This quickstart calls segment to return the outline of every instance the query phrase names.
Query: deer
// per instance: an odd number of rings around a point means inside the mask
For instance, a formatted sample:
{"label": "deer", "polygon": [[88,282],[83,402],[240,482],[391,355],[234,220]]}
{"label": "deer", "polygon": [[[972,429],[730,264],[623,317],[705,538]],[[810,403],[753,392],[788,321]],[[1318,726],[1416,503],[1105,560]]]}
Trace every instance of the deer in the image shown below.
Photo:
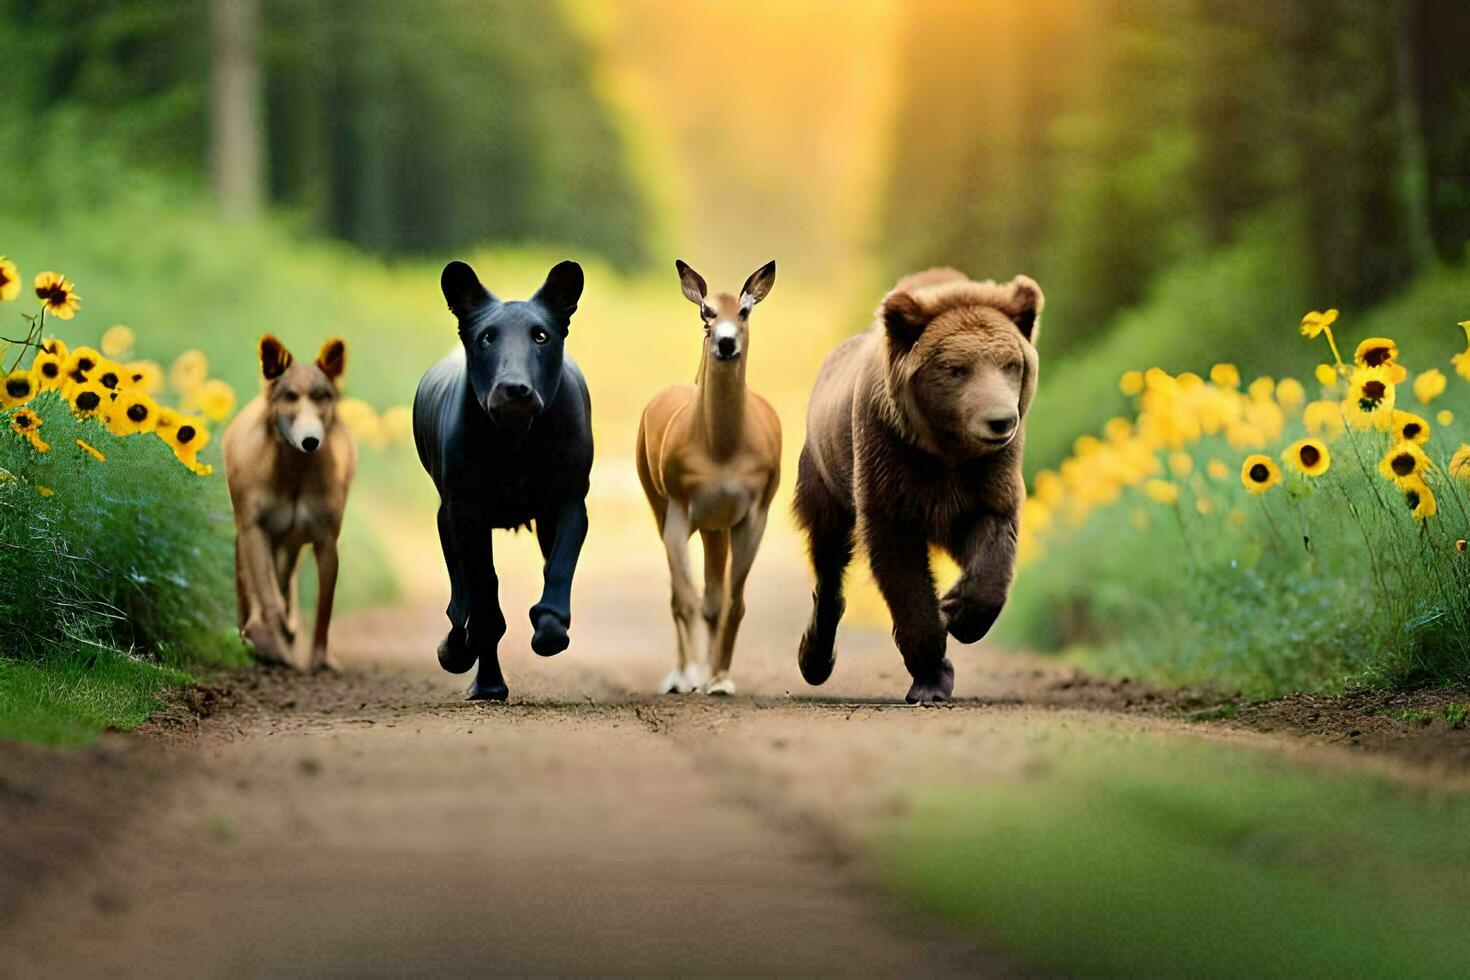
{"label": "deer", "polygon": [[[737,633],[745,611],[744,591],[767,524],[768,513],[780,481],[781,429],[779,418],[769,402],[746,386],[750,312],[768,295],[775,281],[774,260],[749,275],[737,297],[726,292],[710,297],[704,278],[682,260],[675,260],[683,295],[698,307],[703,328],[703,351],[694,384],[670,385],[649,402],[640,418],[636,452],[637,470],[668,558],[677,648],[675,666],[659,685],[662,693],[732,695],[736,690],[730,671]],[[693,579],[689,543],[695,531],[701,535],[704,558],[704,587],[702,598]],[[701,615],[706,630],[696,628]]]}

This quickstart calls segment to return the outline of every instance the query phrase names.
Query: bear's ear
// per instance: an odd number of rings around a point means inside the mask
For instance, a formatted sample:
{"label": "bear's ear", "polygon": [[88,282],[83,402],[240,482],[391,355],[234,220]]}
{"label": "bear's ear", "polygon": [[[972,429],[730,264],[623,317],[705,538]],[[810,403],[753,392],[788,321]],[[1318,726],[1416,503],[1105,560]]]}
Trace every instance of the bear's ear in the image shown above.
{"label": "bear's ear", "polygon": [[1044,297],[1038,284],[1028,276],[1018,275],[1006,286],[1009,297],[1002,309],[1013,321],[1022,335],[1034,346],[1039,325],[1039,317],[1044,305]]}
{"label": "bear's ear", "polygon": [[569,327],[570,319],[575,312],[584,287],[584,274],[580,264],[569,260],[559,263],[551,269],[545,281],[532,299],[555,317],[564,331]]}
{"label": "bear's ear", "polygon": [[888,334],[891,338],[905,348],[910,347],[918,340],[929,322],[929,318],[913,295],[903,290],[894,290],[885,297],[880,308],[880,314]]}
{"label": "bear's ear", "polygon": [[473,269],[467,264],[461,261],[452,261],[446,265],[441,275],[441,288],[450,310],[458,318],[463,319],[485,303],[495,301],[495,297],[482,285]]}
{"label": "bear's ear", "polygon": [[333,336],[325,341],[318,354],[316,364],[330,380],[336,383],[345,372],[346,364],[346,353],[345,342],[341,337]]}
{"label": "bear's ear", "polygon": [[259,358],[263,377],[268,381],[272,381],[280,377],[291,365],[293,357],[280,340],[272,334],[266,333],[259,339]]}

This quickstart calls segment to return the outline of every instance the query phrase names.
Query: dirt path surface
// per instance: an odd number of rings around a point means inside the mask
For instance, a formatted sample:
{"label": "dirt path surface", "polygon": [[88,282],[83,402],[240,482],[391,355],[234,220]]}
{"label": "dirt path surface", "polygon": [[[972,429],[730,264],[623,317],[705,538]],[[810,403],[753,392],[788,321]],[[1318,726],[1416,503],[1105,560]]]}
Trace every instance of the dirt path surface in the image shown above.
{"label": "dirt path surface", "polygon": [[[513,625],[504,662],[513,697],[507,705],[460,702],[465,679],[442,674],[432,656],[443,616],[428,602],[342,620],[334,642],[349,671],[341,678],[302,678],[282,672],[244,674],[194,708],[212,714],[192,732],[168,736],[169,714],[150,734],[111,737],[82,756],[21,752],[0,781],[0,804],[28,846],[9,859],[17,887],[0,899],[0,975],[221,975],[590,972],[601,973],[1002,974],[1017,972],[1003,957],[971,946],[888,899],[865,855],[876,827],[901,804],[897,789],[922,779],[988,780],[1035,765],[1033,746],[1058,727],[1200,731],[1183,717],[1207,702],[1088,679],[1068,668],[990,651],[955,651],[962,700],[951,708],[915,709],[898,703],[907,683],[888,637],[873,631],[844,631],[836,676],[816,693],[800,685],[792,649],[805,615],[805,588],[797,576],[755,582],[735,670],[742,692],[732,699],[649,694],[671,658],[672,634],[660,588],[639,568],[579,590],[601,601],[578,605],[572,650],[547,662],[527,653],[527,629]],[[1213,727],[1214,736],[1256,742],[1268,737]],[[1336,765],[1346,753],[1300,746]]]}

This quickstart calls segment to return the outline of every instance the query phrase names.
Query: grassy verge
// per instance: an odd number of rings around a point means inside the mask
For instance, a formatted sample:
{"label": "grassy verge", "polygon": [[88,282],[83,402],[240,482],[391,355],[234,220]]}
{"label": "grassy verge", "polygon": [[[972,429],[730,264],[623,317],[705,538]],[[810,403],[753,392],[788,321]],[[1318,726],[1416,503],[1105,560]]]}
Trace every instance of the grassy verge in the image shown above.
{"label": "grassy verge", "polygon": [[1044,756],[1009,784],[978,789],[946,788],[913,793],[905,812],[879,836],[890,879],[903,894],[988,944],[1009,950],[1029,964],[1050,970],[1101,975],[1257,976],[1262,975],[1459,975],[1470,952],[1470,925],[1463,913],[1463,884],[1470,871],[1470,842],[1460,830],[1470,818],[1470,800],[1456,793],[1410,789],[1378,779],[1320,773],[1263,751],[1166,736],[1124,736],[1085,745],[1063,735],[1038,747]]}

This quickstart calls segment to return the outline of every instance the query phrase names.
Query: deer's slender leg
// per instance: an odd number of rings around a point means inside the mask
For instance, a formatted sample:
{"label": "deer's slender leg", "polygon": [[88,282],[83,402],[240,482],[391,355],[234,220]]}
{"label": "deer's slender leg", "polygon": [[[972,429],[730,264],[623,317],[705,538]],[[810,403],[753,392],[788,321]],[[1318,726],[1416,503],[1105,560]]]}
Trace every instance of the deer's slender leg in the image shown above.
{"label": "deer's slender leg", "polygon": [[703,656],[696,645],[700,640],[696,628],[699,609],[699,595],[692,577],[689,549],[690,523],[686,507],[678,501],[670,500],[665,514],[663,534],[671,578],[671,606],[676,629],[677,657],[675,668],[664,680],[660,688],[667,693],[687,693],[694,688],[688,683],[687,668],[692,660],[702,660]]}
{"label": "deer's slender leg", "polygon": [[[710,652],[716,649],[719,625],[728,601],[727,577],[730,561],[730,532],[721,530],[701,530],[703,544],[705,580],[701,611],[706,627],[705,649]],[[692,687],[699,688],[710,678],[708,653],[703,661],[689,663],[686,668],[686,676]]]}
{"label": "deer's slender leg", "polygon": [[767,519],[766,508],[752,510],[730,533],[731,562],[727,601],[719,624],[716,648],[712,655],[712,676],[705,690],[711,694],[734,694],[735,686],[729,675],[735,641],[745,611],[744,590],[762,539]]}

